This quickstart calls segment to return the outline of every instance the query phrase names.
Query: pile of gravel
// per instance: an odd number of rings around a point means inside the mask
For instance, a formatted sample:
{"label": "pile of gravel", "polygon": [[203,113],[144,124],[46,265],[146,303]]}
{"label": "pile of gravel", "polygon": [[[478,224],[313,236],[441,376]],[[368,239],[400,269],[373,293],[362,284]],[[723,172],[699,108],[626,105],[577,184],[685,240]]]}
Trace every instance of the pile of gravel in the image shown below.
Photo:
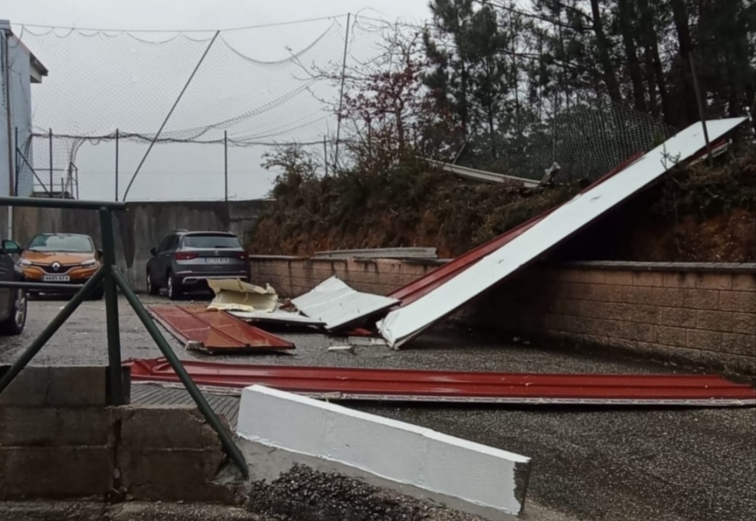
{"label": "pile of gravel", "polygon": [[305,466],[298,465],[271,482],[257,481],[251,483],[246,504],[248,510],[267,519],[271,517],[283,521],[481,521],[480,517],[454,511],[390,491],[369,485],[359,480],[340,475],[319,472]]}

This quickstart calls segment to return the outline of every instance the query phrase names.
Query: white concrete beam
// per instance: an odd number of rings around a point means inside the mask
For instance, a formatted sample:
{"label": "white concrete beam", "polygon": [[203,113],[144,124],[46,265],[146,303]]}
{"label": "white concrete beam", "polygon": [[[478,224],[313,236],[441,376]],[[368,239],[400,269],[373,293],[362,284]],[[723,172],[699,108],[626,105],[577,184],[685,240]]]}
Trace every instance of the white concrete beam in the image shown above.
{"label": "white concrete beam", "polygon": [[[429,429],[377,416],[297,395],[256,385],[243,390],[237,430],[237,435],[248,442],[245,449],[253,476],[263,468],[267,469],[265,479],[276,479],[269,471],[277,465],[269,460],[277,457],[284,467],[278,469],[282,473],[295,464],[304,464],[322,471],[336,472],[363,479],[373,484],[391,488],[412,496],[439,502],[455,509],[499,520],[511,519],[521,513],[530,469],[530,458],[439,433]],[[260,450],[261,445],[279,450]]]}

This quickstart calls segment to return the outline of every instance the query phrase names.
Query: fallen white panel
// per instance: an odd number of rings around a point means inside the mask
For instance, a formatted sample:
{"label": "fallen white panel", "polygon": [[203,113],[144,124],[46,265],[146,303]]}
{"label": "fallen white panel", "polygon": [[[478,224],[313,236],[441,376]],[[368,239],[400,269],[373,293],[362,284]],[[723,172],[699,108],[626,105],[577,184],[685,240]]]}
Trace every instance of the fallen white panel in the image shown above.
{"label": "fallen white panel", "polygon": [[240,311],[251,311],[258,310],[271,311],[275,309],[278,304],[278,296],[275,290],[269,284],[264,288],[244,282],[238,279],[208,279],[208,285],[217,295],[207,308],[211,310]]}
{"label": "fallen white panel", "polygon": [[309,317],[317,319],[325,323],[326,329],[331,330],[351,323],[359,319],[389,308],[398,302],[397,299],[356,291],[336,277],[331,277],[310,291],[291,301],[301,312]]}
{"label": "fallen white panel", "polygon": [[[392,347],[397,347],[410,340],[433,324],[547,251],[604,213],[661,176],[679,162],[684,161],[705,147],[702,124],[698,123],[689,127],[642,157],[622,171],[590,190],[575,197],[555,210],[525,232],[445,283],[417,300],[388,314],[378,325],[380,332]],[[746,118],[731,118],[719,120],[707,121],[707,125],[710,141],[716,140],[744,122]]]}
{"label": "fallen white panel", "polygon": [[[373,415],[290,393],[255,385],[243,390],[236,434],[242,439],[290,453],[314,457],[318,460],[337,463],[345,469],[357,469],[365,473],[421,492],[421,496],[443,502],[452,507],[496,519],[506,519],[521,512],[530,469],[530,458],[439,433],[429,429]],[[268,450],[265,457],[275,457],[275,451]]]}
{"label": "fallen white panel", "polygon": [[286,324],[291,324],[307,326],[325,326],[322,321],[308,317],[298,313],[280,310],[270,311],[229,311],[230,314],[245,321],[256,322],[264,322]]}

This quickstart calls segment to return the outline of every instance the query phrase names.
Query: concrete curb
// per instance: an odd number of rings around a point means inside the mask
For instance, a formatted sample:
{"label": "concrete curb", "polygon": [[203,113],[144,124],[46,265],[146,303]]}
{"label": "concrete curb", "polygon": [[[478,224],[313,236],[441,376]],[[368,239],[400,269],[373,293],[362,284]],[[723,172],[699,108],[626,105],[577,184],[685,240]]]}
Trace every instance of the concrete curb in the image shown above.
{"label": "concrete curb", "polygon": [[[256,385],[246,388],[242,395],[237,431],[252,464],[250,470],[254,478],[272,480],[295,465],[305,465],[324,472],[336,472],[361,479],[421,499],[434,501],[455,509],[496,520],[511,519],[522,511],[530,468],[529,458],[446,435],[424,428],[349,409],[332,404]],[[261,449],[267,448],[265,457],[261,457]]]}

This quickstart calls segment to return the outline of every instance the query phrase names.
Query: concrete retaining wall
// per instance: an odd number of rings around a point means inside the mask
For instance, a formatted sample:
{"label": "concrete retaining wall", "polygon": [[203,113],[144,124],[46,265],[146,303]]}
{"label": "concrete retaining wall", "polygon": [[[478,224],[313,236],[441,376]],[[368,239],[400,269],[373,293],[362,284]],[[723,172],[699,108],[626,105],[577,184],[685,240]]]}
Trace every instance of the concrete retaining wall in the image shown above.
{"label": "concrete retaining wall", "polygon": [[29,499],[59,499],[92,497],[145,500],[233,502],[236,488],[213,483],[226,460],[218,437],[193,406],[140,406],[106,407],[106,367],[28,367],[0,397],[0,500]]}
{"label": "concrete retaining wall", "polygon": [[[146,291],[145,282],[146,264],[150,257],[150,249],[157,246],[168,233],[180,228],[201,231],[230,231],[236,233],[244,243],[249,241],[260,214],[265,204],[264,200],[220,202],[155,202],[127,203],[127,212],[117,212],[115,229],[118,265],[122,269],[131,285],[138,291]],[[99,247],[101,240],[98,215],[96,211],[29,208],[14,208],[13,238],[23,245],[40,232],[82,233],[90,235]],[[4,216],[7,212],[7,207],[0,207],[0,215]],[[6,236],[6,230],[2,228],[2,237]]]}
{"label": "concrete retaining wall", "polygon": [[[532,266],[454,315],[452,319],[477,327],[484,327],[512,336],[527,335],[547,345],[586,345],[607,352],[620,352],[747,374],[756,373],[756,264],[660,263],[614,262],[585,262],[556,266]],[[334,274],[356,289],[385,295],[426,274],[440,264],[393,260],[320,260],[289,257],[253,257],[250,262],[253,280],[259,283],[271,283],[282,295],[291,297],[302,294]]]}
{"label": "concrete retaining wall", "polygon": [[322,282],[333,276],[337,276],[356,290],[385,295],[413,281],[434,269],[444,261],[408,261],[385,259],[307,259],[285,256],[250,256],[251,281],[262,286],[269,282],[283,297],[295,297],[309,291]]}
{"label": "concrete retaining wall", "polygon": [[626,262],[584,262],[553,268],[533,268],[516,277],[467,310],[463,316],[464,320],[518,336],[525,335],[540,341],[587,345],[605,352],[622,351],[665,360],[673,360],[715,369],[750,374],[756,371],[756,264],[650,263]]}
{"label": "concrete retaining wall", "polygon": [[[281,465],[280,472],[285,472],[295,463],[342,473],[376,479],[384,486],[491,519],[510,519],[521,512],[529,475],[530,458],[438,433],[432,430],[296,395],[259,386],[251,386],[243,391],[237,430],[239,436],[254,445],[270,447],[267,466]],[[276,475],[260,476],[260,460],[250,458],[252,474],[274,480]]]}

